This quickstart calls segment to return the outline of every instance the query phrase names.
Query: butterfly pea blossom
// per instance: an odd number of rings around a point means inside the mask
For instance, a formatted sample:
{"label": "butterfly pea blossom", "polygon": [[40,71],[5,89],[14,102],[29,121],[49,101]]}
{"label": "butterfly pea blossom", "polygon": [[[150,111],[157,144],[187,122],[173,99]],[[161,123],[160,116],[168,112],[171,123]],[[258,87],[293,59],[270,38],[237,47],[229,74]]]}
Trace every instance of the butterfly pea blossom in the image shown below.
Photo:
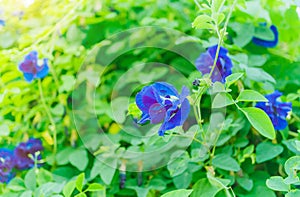
{"label": "butterfly pea blossom", "polygon": [[136,98],[136,103],[138,107],[142,112],[141,118],[138,122],[139,124],[143,124],[149,121],[152,124],[157,124],[163,122],[158,131],[159,136],[163,136],[166,131],[174,128],[183,124],[187,118],[190,110],[190,105],[188,99],[186,98],[189,94],[189,90],[184,85],[180,95],[178,92],[172,85],[165,82],[157,82],[155,83],[144,87],[141,91],[137,93]]}
{"label": "butterfly pea blossom", "polygon": [[[43,148],[42,143],[40,139],[30,138],[27,142],[23,142],[18,145],[15,149],[14,151],[15,161],[15,167],[20,170],[31,168],[34,166],[34,159],[33,159],[36,155],[36,153],[43,150]],[[41,156],[42,155],[38,154],[36,160],[41,160]]]}
{"label": "butterfly pea blossom", "polygon": [[289,102],[284,102],[278,101],[278,99],[282,94],[281,92],[277,91],[274,92],[274,93],[266,95],[265,96],[268,100],[268,102],[258,102],[255,106],[261,109],[267,113],[271,120],[275,129],[280,130],[281,130],[287,127],[288,123],[287,124],[286,118],[288,114],[292,109],[292,104]]}
{"label": "butterfly pea blossom", "polygon": [[[225,82],[225,78],[231,74],[232,72],[232,63],[231,59],[227,56],[228,51],[225,47],[220,47],[219,54],[217,59],[216,66],[213,71],[212,74],[211,78],[212,82],[214,82],[218,81],[223,83]],[[214,45],[214,46],[208,48],[206,52],[201,54],[200,55],[196,60],[195,63],[196,67],[202,74],[203,75],[208,74],[211,72],[214,62],[218,45]]]}
{"label": "butterfly pea blossom", "polygon": [[[278,43],[278,31],[276,27],[277,26],[271,25],[270,28],[271,31],[273,32],[274,38],[273,40],[265,40],[260,38],[254,37],[252,38],[252,42],[257,45],[268,48],[272,48],[276,46]],[[262,26],[266,26],[266,24],[262,24]]]}
{"label": "butterfly pea blossom", "polygon": [[24,77],[27,82],[31,82],[33,79],[38,78],[44,78],[48,73],[49,72],[48,59],[44,58],[43,61],[44,62],[40,65],[38,65],[38,55],[37,51],[31,51],[30,53],[26,55],[24,59],[19,65],[19,70],[23,72]]}
{"label": "butterfly pea blossom", "polygon": [[0,151],[0,182],[4,183],[8,183],[14,176],[14,174],[12,171],[13,168],[15,164],[15,161],[13,157],[13,151],[5,148],[1,148]]}

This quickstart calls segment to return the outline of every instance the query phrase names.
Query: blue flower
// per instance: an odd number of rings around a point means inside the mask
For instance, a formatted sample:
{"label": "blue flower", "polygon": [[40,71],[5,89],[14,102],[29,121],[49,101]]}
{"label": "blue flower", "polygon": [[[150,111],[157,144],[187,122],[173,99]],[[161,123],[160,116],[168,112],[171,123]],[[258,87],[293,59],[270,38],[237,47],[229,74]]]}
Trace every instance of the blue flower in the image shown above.
{"label": "blue flower", "polygon": [[0,26],[5,26],[5,21],[1,19],[0,20]]}
{"label": "blue flower", "polygon": [[[34,166],[34,161],[32,157],[35,157],[35,153],[39,151],[42,151],[43,149],[42,143],[40,139],[30,138],[27,142],[23,142],[18,145],[15,149],[14,152],[15,160],[15,164],[16,168],[21,170],[30,168]],[[41,156],[40,153],[36,159],[39,160],[41,159]]]}
{"label": "blue flower", "polygon": [[158,132],[160,136],[164,135],[165,131],[172,129],[178,126],[182,125],[187,118],[190,110],[190,105],[188,99],[186,98],[189,94],[189,90],[184,86],[180,95],[178,93],[176,89],[171,85],[167,83],[163,82],[157,82],[153,84],[145,87],[136,95],[136,103],[138,107],[142,112],[142,116],[138,123],[143,124],[149,121],[153,124],[156,124],[162,122],[162,124]]}
{"label": "blue flower", "polygon": [[24,59],[19,65],[19,69],[23,72],[25,80],[29,82],[36,78],[42,78],[46,76],[48,74],[49,70],[48,64],[47,61],[48,61],[45,57],[43,60],[43,64],[39,66],[38,63],[38,53],[35,51],[31,51],[30,53],[26,55]]}
{"label": "blue flower", "polygon": [[14,177],[14,173],[12,173],[12,170],[15,164],[15,160],[13,158],[13,151],[9,150],[10,149],[1,148],[0,151],[0,182],[7,183]]}
{"label": "blue flower", "polygon": [[266,95],[265,97],[268,99],[268,102],[258,102],[255,106],[263,110],[267,113],[271,120],[273,124],[275,129],[280,130],[284,129],[288,124],[286,120],[286,118],[288,114],[292,109],[292,104],[289,102],[281,102],[277,100],[282,94],[281,92],[277,91],[274,92],[274,93]]}
{"label": "blue flower", "polygon": [[[223,83],[225,82],[225,78],[231,74],[232,72],[232,63],[231,59],[227,56],[228,51],[225,47],[220,47],[219,55],[217,61],[216,66],[212,74],[211,78],[212,82],[214,82],[218,81]],[[205,74],[209,74],[211,71],[214,61],[216,54],[216,52],[218,45],[214,45],[214,46],[208,48],[206,52],[201,54],[200,57],[197,58],[195,62],[196,67],[203,75]]]}
{"label": "blue flower", "polygon": [[[278,31],[276,27],[277,26],[272,25],[271,24],[270,29],[273,32],[274,36],[274,40],[265,40],[255,37],[252,38],[252,42],[257,45],[262,46],[267,48],[271,48],[276,46],[278,42]],[[263,24],[264,27],[267,24]]]}

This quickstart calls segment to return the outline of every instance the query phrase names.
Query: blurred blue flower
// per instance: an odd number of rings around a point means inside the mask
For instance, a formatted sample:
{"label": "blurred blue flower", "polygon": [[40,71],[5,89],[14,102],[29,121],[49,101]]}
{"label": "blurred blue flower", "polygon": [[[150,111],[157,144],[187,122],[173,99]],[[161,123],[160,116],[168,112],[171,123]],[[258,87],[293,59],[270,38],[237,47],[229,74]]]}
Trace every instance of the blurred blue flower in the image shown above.
{"label": "blurred blue flower", "polygon": [[292,109],[292,104],[289,102],[282,102],[278,101],[278,99],[282,94],[281,92],[277,91],[274,92],[274,93],[266,95],[265,97],[268,99],[268,102],[258,102],[255,106],[263,110],[267,113],[271,120],[273,124],[275,129],[280,130],[284,129],[288,124],[286,120],[286,118],[288,114]]}
{"label": "blurred blue flower", "polygon": [[7,183],[14,177],[14,172],[13,174],[12,170],[15,164],[15,162],[13,158],[13,151],[10,150],[5,148],[1,148],[0,151],[0,182]]}
{"label": "blurred blue flower", "polygon": [[[219,55],[217,61],[216,66],[212,74],[211,78],[212,82],[214,82],[218,81],[223,83],[225,82],[225,78],[231,74],[232,72],[232,63],[231,59],[227,56],[228,51],[225,47],[220,47]],[[216,52],[218,45],[214,45],[214,46],[208,48],[206,52],[201,54],[196,60],[195,63],[196,67],[203,75],[205,74],[209,74],[211,71],[214,61],[215,55],[216,57]]]}
{"label": "blurred blue flower", "polygon": [[138,107],[142,112],[142,116],[138,123],[143,124],[150,120],[150,123],[155,124],[162,122],[162,124],[158,132],[160,136],[164,135],[165,131],[172,129],[178,126],[182,125],[187,118],[190,110],[190,105],[188,99],[186,98],[189,94],[189,90],[184,86],[183,87],[180,96],[176,89],[171,85],[167,83],[163,82],[157,82],[153,84],[145,87],[136,95],[136,103]]}
{"label": "blurred blue flower", "polygon": [[[33,158],[35,157],[35,153],[39,151],[42,151],[43,149],[42,143],[40,139],[30,138],[27,142],[23,142],[18,145],[15,149],[14,151],[15,161],[15,167],[20,170],[26,169],[30,168],[34,166],[34,162]],[[41,155],[39,153],[36,159],[39,160],[41,159]]]}
{"label": "blurred blue flower", "polygon": [[[271,24],[270,29],[273,32],[274,36],[274,40],[265,40],[255,37],[252,38],[252,42],[257,45],[268,48],[271,48],[276,46],[278,42],[278,31],[276,27],[277,26],[272,25]],[[263,25],[262,23],[262,26],[266,26],[265,22]]]}
{"label": "blurred blue flower", "polygon": [[1,19],[0,20],[0,26],[5,26],[5,21]]}
{"label": "blurred blue flower", "polygon": [[43,60],[43,64],[39,66],[38,63],[38,53],[35,51],[31,51],[30,53],[26,55],[24,59],[19,65],[19,69],[23,72],[25,80],[29,82],[36,78],[42,78],[46,76],[48,74],[49,70],[48,64],[47,61],[48,61],[45,57]]}

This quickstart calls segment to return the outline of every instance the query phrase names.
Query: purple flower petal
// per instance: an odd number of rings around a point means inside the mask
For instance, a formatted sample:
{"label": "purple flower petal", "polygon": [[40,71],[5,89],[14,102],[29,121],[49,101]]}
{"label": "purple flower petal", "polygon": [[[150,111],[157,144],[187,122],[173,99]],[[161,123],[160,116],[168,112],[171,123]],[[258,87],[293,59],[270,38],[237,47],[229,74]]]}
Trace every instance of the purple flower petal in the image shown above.
{"label": "purple flower petal", "polygon": [[140,110],[143,112],[142,117],[137,123],[142,124],[149,120],[150,120],[150,123],[155,124],[159,123],[163,121],[158,133],[162,136],[166,130],[172,129],[178,126],[182,125],[188,116],[190,108],[190,104],[186,98],[189,94],[189,90],[185,87],[182,88],[181,96],[179,95],[176,89],[171,85],[167,83],[163,82],[158,82],[151,85],[144,87],[136,96],[136,103]]}
{"label": "purple flower petal", "polygon": [[166,114],[166,109],[161,104],[157,103],[153,104],[149,109],[149,113],[151,121],[152,124],[156,124],[161,122],[164,118]]}
{"label": "purple flower petal", "polygon": [[[220,49],[215,69],[213,70],[211,78],[213,82],[219,81],[223,83],[225,82],[225,78],[231,74],[232,72],[232,63],[231,59],[227,56],[228,51],[225,47],[220,47]],[[205,74],[209,74],[211,71],[214,61],[216,54],[217,49],[218,45],[214,45],[214,46],[208,48],[206,52],[201,54],[197,59],[195,62],[196,67],[203,75]]]}
{"label": "purple flower petal", "polygon": [[[36,139],[32,138],[27,141],[28,142],[23,142],[21,143],[15,148],[14,153],[16,160],[16,168],[19,169],[26,169],[30,168],[34,166],[34,161],[28,156],[30,155],[35,156],[35,153],[39,151],[42,151],[43,149],[42,143],[40,139]],[[37,159],[38,160],[42,159],[41,158],[40,154]]]}
{"label": "purple flower petal", "polygon": [[278,31],[276,27],[277,26],[272,25],[271,24],[270,29],[273,32],[274,36],[274,40],[263,40],[259,38],[255,37],[252,38],[252,42],[257,45],[262,46],[267,48],[271,48],[275,47],[278,43]]}
{"label": "purple flower petal", "polygon": [[47,59],[43,59],[43,63],[40,67],[38,64],[38,53],[35,51],[31,51],[30,53],[26,55],[24,59],[19,65],[19,70],[23,72],[25,80],[29,82],[36,78],[42,78],[46,76],[48,74],[49,70]]}
{"label": "purple flower petal", "polygon": [[15,165],[15,161],[13,157],[13,151],[10,150],[5,148],[1,148],[0,151],[0,182],[8,183],[14,176],[14,174],[12,171],[12,170]]}
{"label": "purple flower petal", "polygon": [[267,98],[269,102],[258,102],[255,106],[263,110],[267,113],[271,120],[275,129],[280,130],[284,129],[288,124],[286,120],[286,118],[288,114],[292,109],[292,104],[289,102],[281,102],[277,100],[282,94],[281,92],[277,91],[274,92],[274,93],[266,95],[265,97]]}

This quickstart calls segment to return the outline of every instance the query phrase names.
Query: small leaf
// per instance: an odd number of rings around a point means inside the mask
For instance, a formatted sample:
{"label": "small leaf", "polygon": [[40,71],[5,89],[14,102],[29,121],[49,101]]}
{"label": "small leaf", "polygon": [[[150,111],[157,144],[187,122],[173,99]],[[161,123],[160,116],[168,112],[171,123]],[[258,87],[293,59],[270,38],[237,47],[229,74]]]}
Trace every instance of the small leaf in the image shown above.
{"label": "small leaf", "polygon": [[300,195],[300,190],[293,190],[289,192],[284,196],[287,197],[299,197]]}
{"label": "small leaf", "polygon": [[230,105],[234,104],[234,100],[232,98],[230,94],[223,92],[221,92],[217,94],[213,100],[212,104],[212,108],[220,108]]}
{"label": "small leaf", "polygon": [[86,191],[90,191],[91,192],[105,190],[105,187],[102,185],[97,183],[94,183],[90,184],[86,190]]}
{"label": "small leaf", "polygon": [[71,197],[72,194],[75,188],[76,183],[75,181],[71,181],[69,182],[65,185],[63,189],[63,193],[65,197]]}
{"label": "small leaf", "polygon": [[0,126],[0,136],[8,136],[10,132],[9,126],[7,124],[3,124],[1,125]]}
{"label": "small leaf", "polygon": [[225,0],[212,0],[212,6],[211,4],[212,12],[218,13],[223,5],[224,5]]}
{"label": "small leaf", "polygon": [[224,154],[218,154],[220,155],[216,155],[212,160],[212,165],[218,168],[229,171],[234,171],[236,172],[240,170],[240,167],[236,160],[229,156],[230,155]]}
{"label": "small leaf", "polygon": [[78,169],[78,170],[83,171],[84,171],[87,166],[88,162],[88,156],[86,150],[82,149],[80,149],[75,151],[69,155],[69,159],[70,163]]}
{"label": "small leaf", "polygon": [[175,190],[167,193],[161,196],[162,197],[187,197],[191,194],[193,190],[192,189],[186,190],[188,189],[178,189],[180,190]]}
{"label": "small leaf", "polygon": [[253,180],[250,179],[246,177],[237,177],[236,179],[239,185],[243,188],[248,191],[252,190],[253,186]]}
{"label": "small leaf", "polygon": [[203,178],[196,182],[196,183],[193,187],[193,191],[191,195],[191,197],[214,197],[219,191],[223,189],[222,187],[218,187],[211,184],[207,178]]}
{"label": "small leaf", "polygon": [[254,37],[264,40],[271,41],[275,39],[274,32],[273,34],[272,30],[269,29],[271,28],[264,26],[258,26],[260,27],[255,27],[255,30]]}
{"label": "small leaf", "polygon": [[274,128],[272,123],[270,119],[266,113],[262,110],[258,108],[253,107],[250,107],[246,108],[242,108],[240,109],[245,115],[253,127],[262,135],[270,139],[274,139],[276,136]]}
{"label": "small leaf", "polygon": [[86,197],[88,196],[84,193],[82,192],[80,193],[74,196],[77,197]]}
{"label": "small leaf", "polygon": [[82,173],[79,175],[78,176],[76,180],[76,187],[78,191],[82,192],[82,190],[84,182],[85,177],[83,176],[85,176],[84,173]]}
{"label": "small leaf", "polygon": [[25,176],[25,179],[24,180],[26,188],[27,188],[33,191],[36,189],[36,178],[35,169],[33,168],[34,169],[30,169]]}
{"label": "small leaf", "polygon": [[32,197],[32,191],[30,190],[28,190],[24,192],[18,197]]}
{"label": "small leaf", "polygon": [[268,100],[262,95],[256,91],[252,90],[243,90],[239,95],[237,99],[235,100],[239,101],[254,102],[268,102]]}
{"label": "small leaf", "polygon": [[255,31],[254,26],[250,23],[246,23],[242,24],[235,22],[231,24],[230,23],[230,27],[236,32],[236,36],[233,38],[234,44],[240,47],[241,48],[245,46],[251,41]]}
{"label": "small leaf", "polygon": [[243,73],[235,73],[233,74],[232,74],[228,76],[227,76],[225,80],[226,80],[226,87],[229,87],[238,80],[245,74]]}
{"label": "small leaf", "polygon": [[256,159],[257,163],[262,163],[262,162],[270,160],[274,158],[283,152],[283,147],[281,145],[277,144],[273,144],[270,142],[263,142],[258,145],[257,144],[256,151]]}
{"label": "small leaf", "polygon": [[205,15],[199,15],[201,16],[197,16],[192,24],[192,27],[198,29],[212,29],[215,27],[211,24],[209,23],[214,20],[209,16]]}
{"label": "small leaf", "polygon": [[[173,157],[177,159],[172,160],[168,163],[167,167],[170,173],[170,176],[173,177],[177,176],[183,173],[187,168],[189,160],[190,160],[189,155],[187,152],[182,153],[181,151],[177,151],[172,154]],[[177,156],[174,156],[175,155]]]}
{"label": "small leaf", "polygon": [[266,184],[270,189],[277,191],[287,191],[285,192],[289,191],[289,185],[285,184],[283,178],[279,176],[274,176],[270,177],[270,179],[267,179]]}
{"label": "small leaf", "polygon": [[299,177],[298,177],[296,172],[300,170],[300,156],[292,156],[294,157],[290,157],[285,163],[284,167],[285,171],[288,176],[288,177],[284,179],[284,182],[287,184],[294,184],[299,182]]}

